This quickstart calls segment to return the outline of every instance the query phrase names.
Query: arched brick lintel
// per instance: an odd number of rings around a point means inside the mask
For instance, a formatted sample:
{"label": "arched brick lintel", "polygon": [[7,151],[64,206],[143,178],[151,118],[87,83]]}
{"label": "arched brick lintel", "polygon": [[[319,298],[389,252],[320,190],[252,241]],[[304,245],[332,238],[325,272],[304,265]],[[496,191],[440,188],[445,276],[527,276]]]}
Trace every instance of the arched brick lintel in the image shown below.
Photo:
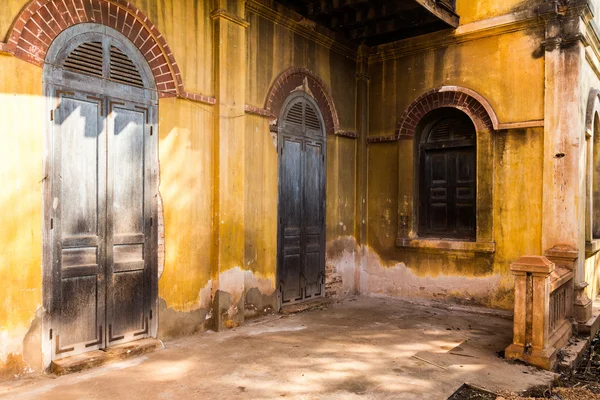
{"label": "arched brick lintel", "polygon": [[170,96],[178,96],[195,101],[215,104],[214,98],[186,92],[184,88],[179,67],[169,46],[154,24],[138,9],[126,0],[32,0],[24,8],[14,23],[8,35],[7,42],[2,44],[0,51],[11,54],[30,63],[42,66],[47,52],[54,39],[64,30],[79,23],[96,23],[111,27],[126,36],[141,52],[149,64],[156,81],[157,88],[161,97]]}
{"label": "arched brick lintel", "polygon": [[278,76],[268,93],[265,108],[272,118],[278,119],[281,114],[283,105],[288,96],[294,91],[308,84],[308,90],[319,106],[325,122],[325,129],[327,134],[340,134],[340,129],[339,118],[330,92],[325,82],[309,70],[304,68],[293,67],[285,71]]}
{"label": "arched brick lintel", "polygon": [[459,109],[467,114],[473,121],[478,131],[487,131],[498,130],[499,125],[497,117],[493,109],[487,100],[476,92],[470,89],[454,86],[445,86],[428,91],[418,98],[407,108],[397,126],[397,136],[402,139],[411,139],[415,137],[416,129],[419,122],[426,114],[433,110],[444,107],[451,107]]}

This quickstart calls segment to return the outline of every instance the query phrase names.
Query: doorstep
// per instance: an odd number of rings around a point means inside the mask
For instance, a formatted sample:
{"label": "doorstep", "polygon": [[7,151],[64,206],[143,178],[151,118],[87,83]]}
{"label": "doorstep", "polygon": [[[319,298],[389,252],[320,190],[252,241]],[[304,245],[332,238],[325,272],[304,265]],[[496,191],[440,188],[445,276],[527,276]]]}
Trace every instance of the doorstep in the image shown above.
{"label": "doorstep", "polygon": [[280,314],[286,315],[290,315],[313,310],[326,308],[333,302],[327,298],[319,298],[301,303],[296,303],[284,306],[279,310]]}
{"label": "doorstep", "polygon": [[82,371],[109,363],[123,360],[129,358],[138,356],[164,348],[164,346],[160,340],[152,338],[147,338],[101,350],[97,350],[53,361],[50,367],[50,372],[60,376],[63,375]]}

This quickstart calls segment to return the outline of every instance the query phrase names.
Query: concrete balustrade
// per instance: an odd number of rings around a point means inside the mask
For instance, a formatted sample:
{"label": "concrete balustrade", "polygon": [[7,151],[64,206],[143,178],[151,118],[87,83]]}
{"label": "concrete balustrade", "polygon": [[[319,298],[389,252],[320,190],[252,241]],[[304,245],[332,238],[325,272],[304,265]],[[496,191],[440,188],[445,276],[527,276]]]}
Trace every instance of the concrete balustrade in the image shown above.
{"label": "concrete balustrade", "polygon": [[565,267],[557,266],[545,257],[541,256],[524,256],[510,266],[515,281],[514,328],[513,343],[505,349],[505,355],[506,359],[518,359],[530,364],[549,370],[555,366],[557,351],[566,344],[572,335],[573,271]]}

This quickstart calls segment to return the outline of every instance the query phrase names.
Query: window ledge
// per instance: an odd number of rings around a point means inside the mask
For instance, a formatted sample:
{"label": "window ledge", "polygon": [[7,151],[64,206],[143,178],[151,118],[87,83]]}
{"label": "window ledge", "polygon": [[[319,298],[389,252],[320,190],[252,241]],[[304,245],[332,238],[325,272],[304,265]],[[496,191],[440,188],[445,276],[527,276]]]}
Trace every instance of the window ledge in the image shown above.
{"label": "window ledge", "polygon": [[452,251],[457,251],[481,253],[494,253],[496,250],[496,246],[495,242],[476,242],[446,239],[403,238],[398,238],[396,242],[397,247],[429,250]]}
{"label": "window ledge", "polygon": [[600,239],[594,239],[590,242],[586,241],[585,248],[586,258],[588,258],[594,255],[600,251]]}

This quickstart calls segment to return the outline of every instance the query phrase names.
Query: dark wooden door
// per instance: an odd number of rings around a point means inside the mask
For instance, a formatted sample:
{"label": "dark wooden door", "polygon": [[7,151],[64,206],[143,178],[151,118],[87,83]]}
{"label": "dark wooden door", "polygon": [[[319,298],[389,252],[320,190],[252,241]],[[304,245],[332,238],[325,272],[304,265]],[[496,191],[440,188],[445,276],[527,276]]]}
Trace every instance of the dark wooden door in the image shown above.
{"label": "dark wooden door", "polygon": [[51,265],[50,279],[45,268],[45,302],[49,311],[49,338],[52,348],[51,358],[56,359],[153,335],[156,331],[156,321],[152,314],[157,299],[157,233],[156,224],[158,165],[156,125],[157,101],[152,74],[143,57],[130,42],[105,34],[105,27],[78,26],[73,28],[73,34],[60,34],[49,51],[50,63],[44,68],[45,90],[51,112],[47,143],[48,155],[45,167],[50,178],[45,188],[45,234],[44,264]]}
{"label": "dark wooden door", "polygon": [[56,90],[59,106],[54,112],[55,126],[53,137],[53,148],[52,203],[53,215],[51,226],[53,238],[53,278],[52,329],[50,335],[54,341],[53,358],[76,354],[100,348],[105,345],[105,292],[106,238],[106,133],[104,127],[104,100],[90,94]]}
{"label": "dark wooden door", "polygon": [[55,111],[55,128],[53,136],[53,183],[54,213],[52,221],[55,260],[53,290],[53,331],[55,343],[53,358],[58,358],[141,338],[148,335],[151,313],[153,241],[152,228],[152,167],[153,161],[151,121],[156,108],[76,91],[56,90],[58,106]]}
{"label": "dark wooden door", "polygon": [[420,145],[420,211],[419,216],[420,226],[419,235],[440,238],[475,239],[476,233],[476,162],[475,129],[471,121],[462,112],[454,110],[444,111],[439,120],[432,123],[426,132]]}
{"label": "dark wooden door", "polygon": [[289,101],[279,129],[279,197],[278,274],[280,300],[282,305],[318,297],[324,295],[325,261],[325,140],[322,121],[314,105],[304,97],[298,96]]}
{"label": "dark wooden door", "polygon": [[151,132],[152,107],[144,106],[120,100],[109,100],[110,112],[107,121],[108,128],[107,179],[107,269],[106,273],[108,346],[147,336],[151,306],[151,289],[152,229],[151,155]]}

